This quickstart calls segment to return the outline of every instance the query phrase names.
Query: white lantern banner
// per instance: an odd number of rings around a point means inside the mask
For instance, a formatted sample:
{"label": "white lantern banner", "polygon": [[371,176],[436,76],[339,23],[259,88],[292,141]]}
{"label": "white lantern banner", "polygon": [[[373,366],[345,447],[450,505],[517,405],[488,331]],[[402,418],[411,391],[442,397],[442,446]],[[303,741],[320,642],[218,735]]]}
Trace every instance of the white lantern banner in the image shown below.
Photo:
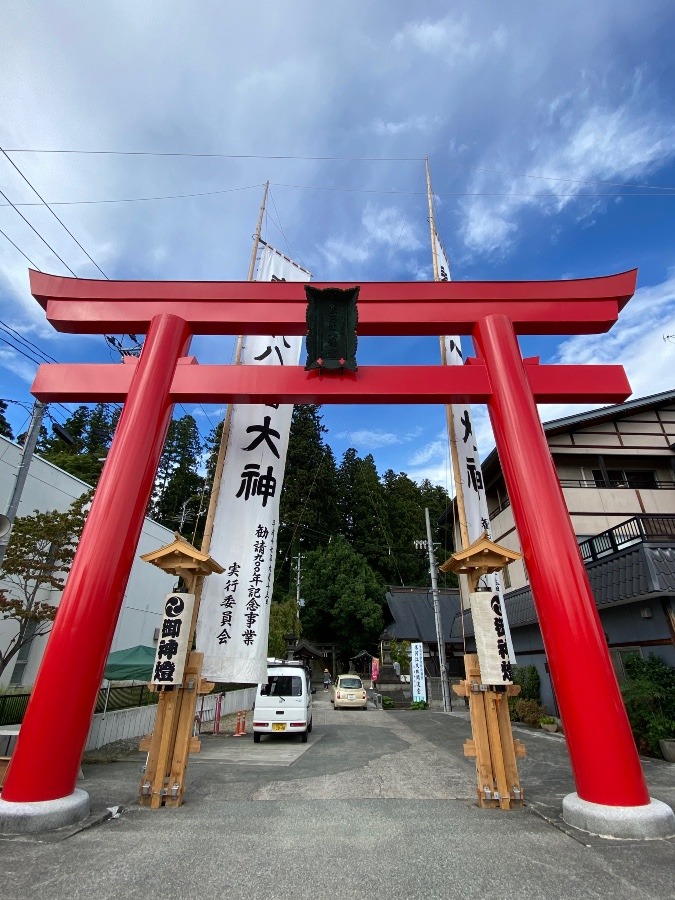
{"label": "white lantern banner", "polygon": [[506,685],[512,683],[512,673],[506,636],[506,632],[501,599],[498,593],[490,591],[478,591],[470,594],[470,600],[475,639],[481,674],[481,683],[489,685]]}
{"label": "white lantern banner", "polygon": [[153,675],[150,683],[160,686],[173,686],[182,684],[187,656],[190,649],[189,640],[195,601],[195,594],[173,593],[165,597],[164,614],[159,630],[159,637],[153,669]]}

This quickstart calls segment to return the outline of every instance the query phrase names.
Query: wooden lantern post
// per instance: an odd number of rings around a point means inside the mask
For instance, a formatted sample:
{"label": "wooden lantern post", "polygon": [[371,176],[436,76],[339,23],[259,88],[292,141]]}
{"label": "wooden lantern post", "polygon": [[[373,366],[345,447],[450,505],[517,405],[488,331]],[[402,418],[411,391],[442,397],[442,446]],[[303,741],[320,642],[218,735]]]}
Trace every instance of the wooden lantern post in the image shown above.
{"label": "wooden lantern post", "polygon": [[[514,805],[523,805],[524,792],[519,779],[516,758],[527,754],[521,741],[513,738],[507,698],[518,694],[521,689],[519,685],[494,686],[482,684],[478,654],[465,654],[465,680],[452,687],[456,694],[468,698],[472,733],[472,739],[466,741],[464,747],[465,756],[476,758],[477,800],[480,807],[509,809]],[[470,593],[475,592],[482,577],[499,571],[508,563],[520,558],[520,554],[499,545],[489,539],[486,531],[467,548],[454,554],[439,567],[440,571],[468,575]]]}
{"label": "wooden lantern post", "polygon": [[185,788],[185,777],[189,754],[200,750],[199,736],[193,735],[197,696],[210,693],[214,685],[201,677],[203,654],[192,650],[199,609],[199,602],[203,577],[213,573],[222,574],[223,568],[208,555],[196,549],[176,532],[175,541],[141,557],[145,561],[154,565],[166,572],[180,577],[186,586],[187,592],[196,595],[188,640],[189,651],[181,685],[168,686],[164,688],[150,685],[151,689],[160,691],[158,707],[152,734],[142,739],[139,749],[148,751],[148,760],[139,786],[139,804],[154,809],[164,806],[177,807],[183,804]]}

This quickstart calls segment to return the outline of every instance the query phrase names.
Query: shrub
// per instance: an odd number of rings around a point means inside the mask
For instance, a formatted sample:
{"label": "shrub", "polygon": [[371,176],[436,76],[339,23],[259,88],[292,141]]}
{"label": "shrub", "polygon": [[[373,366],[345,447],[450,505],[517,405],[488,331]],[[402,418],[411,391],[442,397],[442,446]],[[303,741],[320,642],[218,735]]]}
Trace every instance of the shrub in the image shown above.
{"label": "shrub", "polygon": [[542,725],[546,724],[551,725],[556,724],[556,720],[554,717],[547,715],[540,717],[539,724]]}
{"label": "shrub", "polygon": [[536,666],[532,665],[526,665],[524,666],[516,666],[512,668],[514,683],[521,685],[521,691],[519,697],[524,700],[529,700],[540,701],[540,677]]}
{"label": "shrub", "polygon": [[675,738],[675,669],[653,654],[644,659],[636,654],[630,654],[624,661],[624,667],[629,680],[622,686],[622,694],[631,727],[639,752],[662,756],[658,740]]}
{"label": "shrub", "polygon": [[394,708],[395,704],[393,699],[387,696],[382,696],[382,708],[389,709]]}
{"label": "shrub", "polygon": [[538,726],[541,720],[546,714],[546,709],[539,701],[528,699],[521,699],[517,697],[509,701],[509,706],[510,718],[514,721],[519,721],[532,726]]}
{"label": "shrub", "polygon": [[410,705],[410,709],[415,710],[424,710],[429,708],[429,704],[423,700],[419,700],[417,701],[413,701]]}

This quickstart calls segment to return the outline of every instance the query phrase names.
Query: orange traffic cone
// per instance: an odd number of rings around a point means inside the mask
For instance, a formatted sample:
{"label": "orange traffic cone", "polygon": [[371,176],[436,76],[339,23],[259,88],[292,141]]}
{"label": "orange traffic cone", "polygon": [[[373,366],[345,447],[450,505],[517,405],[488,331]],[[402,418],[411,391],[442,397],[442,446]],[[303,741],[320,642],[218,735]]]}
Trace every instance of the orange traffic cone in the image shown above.
{"label": "orange traffic cone", "polygon": [[237,711],[236,716],[235,729],[234,736],[242,736],[246,735],[246,711]]}

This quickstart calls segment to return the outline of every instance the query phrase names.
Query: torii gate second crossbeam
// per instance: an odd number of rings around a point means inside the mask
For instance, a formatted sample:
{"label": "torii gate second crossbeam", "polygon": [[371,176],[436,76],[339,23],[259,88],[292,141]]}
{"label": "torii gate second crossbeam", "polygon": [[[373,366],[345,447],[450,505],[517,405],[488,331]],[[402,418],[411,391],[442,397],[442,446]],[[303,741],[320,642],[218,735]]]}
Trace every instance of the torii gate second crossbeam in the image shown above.
{"label": "torii gate second crossbeam", "polygon": [[[521,357],[516,335],[607,332],[635,290],[636,271],[601,278],[542,282],[458,282],[362,283],[359,300],[359,335],[407,335],[472,334],[480,358],[463,367],[363,367],[356,373],[322,374],[291,367],[200,366],[187,354],[192,334],[304,334],[306,300],[301,282],[122,282],[69,279],[31,272],[31,289],[57,330],[80,333],[148,333],[140,359],[117,365],[43,365],[38,372],[32,391],[41,401],[124,401],[124,406],[50,636],[0,802],[16,803],[57,800],[74,792],[79,763],[174,402],[278,402],[487,403],[527,568],[568,745],[578,792],[582,802],[613,807],[648,807],[650,800],[591,591],[536,408],[536,402],[620,402],[631,392],[621,366],[543,366]],[[54,684],[68,684],[69,692],[55,705],[52,693]],[[316,288],[346,286],[314,283]]]}

